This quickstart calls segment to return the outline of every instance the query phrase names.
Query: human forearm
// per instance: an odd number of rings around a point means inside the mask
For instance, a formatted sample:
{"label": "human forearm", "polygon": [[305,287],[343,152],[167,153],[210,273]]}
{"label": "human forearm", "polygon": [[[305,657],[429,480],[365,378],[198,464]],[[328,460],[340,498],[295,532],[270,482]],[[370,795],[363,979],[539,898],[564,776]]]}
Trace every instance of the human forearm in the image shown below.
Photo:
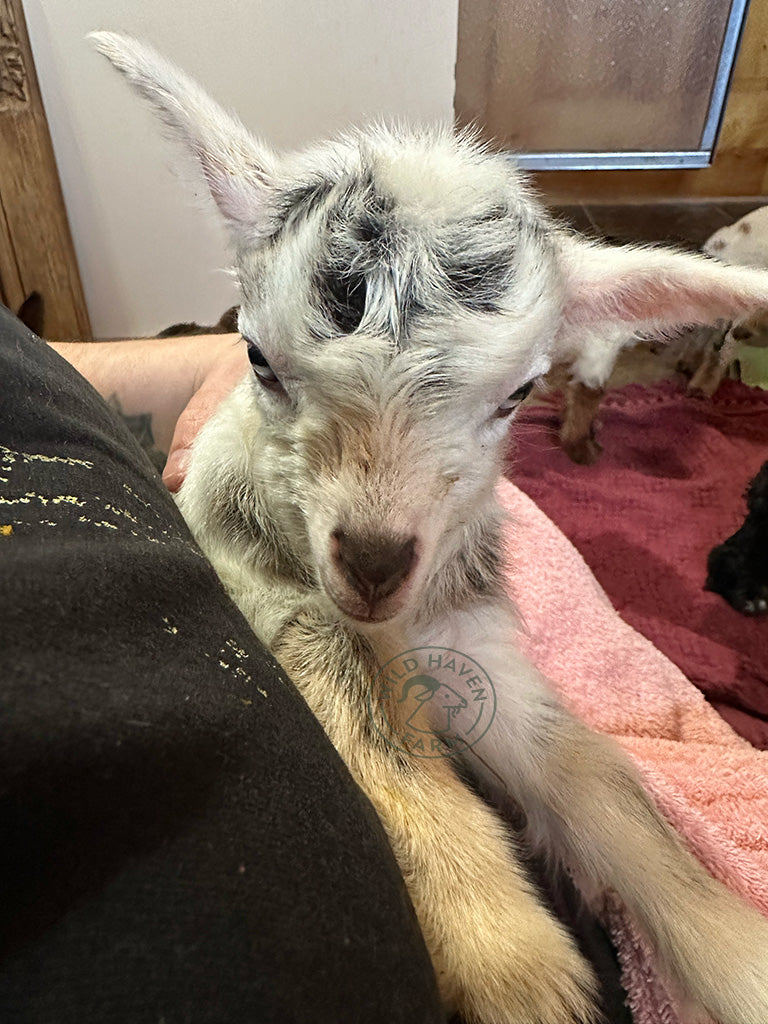
{"label": "human forearm", "polygon": [[[234,384],[248,369],[245,347],[239,335],[216,335],[86,343],[51,343],[52,347],[81,373],[124,420],[161,469],[166,456],[176,448],[186,449],[196,431]],[[175,465],[169,464],[165,480],[172,489],[177,485]]]}
{"label": "human forearm", "polygon": [[51,343],[52,347],[68,360],[123,417],[148,416],[155,443],[167,455],[177,420],[217,356],[232,348],[235,337],[218,335],[160,339],[141,339],[128,341]]}

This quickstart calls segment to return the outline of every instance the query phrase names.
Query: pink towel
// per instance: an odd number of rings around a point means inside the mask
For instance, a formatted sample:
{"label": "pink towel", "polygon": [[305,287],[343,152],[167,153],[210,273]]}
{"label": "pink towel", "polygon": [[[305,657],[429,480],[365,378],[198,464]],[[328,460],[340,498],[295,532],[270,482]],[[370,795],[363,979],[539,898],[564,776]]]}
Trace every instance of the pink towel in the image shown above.
{"label": "pink towel", "polygon": [[718,595],[703,590],[708,552],[741,526],[746,510],[742,492],[765,460],[768,449],[768,393],[727,379],[710,400],[695,397],[670,380],[645,387],[636,383],[608,393],[602,405],[600,439],[606,448],[597,464],[586,468],[570,462],[557,441],[559,418],[556,406],[535,405],[523,408],[513,433],[511,479],[559,526],[583,556],[621,616],[672,660],[739,734],[761,749],[768,749],[768,620],[740,615]]}
{"label": "pink towel", "polygon": [[[568,539],[525,494],[505,480],[499,487],[499,498],[514,520],[508,531],[509,588],[527,628],[522,640],[524,650],[555,685],[568,706],[595,729],[612,735],[635,762],[651,795],[700,860],[720,880],[768,915],[768,751],[758,751],[738,736],[707,703],[702,695],[658,649],[621,619],[579,553]],[[677,1024],[685,1019],[685,1011],[664,987],[654,967],[652,953],[619,908],[606,908],[606,921],[619,953],[625,986],[636,1024]]]}

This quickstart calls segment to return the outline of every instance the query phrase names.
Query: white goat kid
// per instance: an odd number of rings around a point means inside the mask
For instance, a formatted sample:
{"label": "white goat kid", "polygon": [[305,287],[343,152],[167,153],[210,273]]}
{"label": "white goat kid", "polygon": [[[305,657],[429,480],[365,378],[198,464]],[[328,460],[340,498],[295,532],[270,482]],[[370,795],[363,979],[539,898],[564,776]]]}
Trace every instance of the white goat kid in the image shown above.
{"label": "white goat kid", "polygon": [[742,313],[768,302],[768,276],[676,254],[591,245],[552,226],[509,161],[447,131],[414,133],[374,128],[284,159],[276,157],[183,75],[146,46],[109,33],[96,33],[96,46],[136,86],[197,156],[218,207],[232,230],[242,299],[239,327],[249,346],[253,369],[200,434],[178,502],[231,595],[294,680],[380,816],[404,873],[447,1005],[470,1021],[552,1023],[595,1020],[592,973],[566,932],[536,898],[501,820],[457,777],[451,759],[413,756],[398,739],[398,707],[376,688],[379,667],[398,652],[421,646],[448,646],[478,659],[497,688],[498,714],[481,743],[457,752],[492,792],[507,789],[525,809],[531,840],[564,860],[591,894],[615,891],[652,942],[665,975],[685,996],[726,1024],[754,1024],[768,1020],[768,921],[732,896],[697,864],[649,801],[629,764],[615,746],[574,719],[515,647],[515,616],[502,591],[501,516],[494,497],[514,408],[555,358],[601,328],[651,329]]}

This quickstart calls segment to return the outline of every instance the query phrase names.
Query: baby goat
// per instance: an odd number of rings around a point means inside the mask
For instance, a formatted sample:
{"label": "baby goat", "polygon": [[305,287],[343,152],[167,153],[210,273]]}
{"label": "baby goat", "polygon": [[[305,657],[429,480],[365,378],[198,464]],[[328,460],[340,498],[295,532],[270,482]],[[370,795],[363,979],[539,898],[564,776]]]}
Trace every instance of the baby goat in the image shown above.
{"label": "baby goat", "polygon": [[[589,895],[616,893],[655,947],[662,972],[686,998],[727,1024],[768,1021],[768,921],[730,894],[695,861],[651,803],[623,754],[572,716],[515,647],[516,620],[502,584],[501,516],[494,497],[515,409],[550,363],[588,347],[603,329],[649,330],[743,313],[768,302],[768,275],[660,250],[609,249],[588,243],[550,223],[509,161],[448,130],[415,132],[373,128],[289,157],[276,157],[181,73],[144,45],[109,33],[96,33],[95,44],[132,82],[196,155],[217,205],[232,231],[242,300],[239,322],[253,368],[200,434],[179,500],[182,511],[234,600],[294,680],[380,816],[402,869],[434,963],[445,1004],[473,1022],[560,1024],[595,1020],[593,976],[571,938],[537,898],[500,818],[458,777],[453,760],[461,760],[493,797],[509,791],[525,810],[529,839],[566,863]],[[379,671],[399,652],[437,647],[465,653],[484,667],[498,694],[496,718],[475,746],[456,742],[450,756],[417,756],[452,743],[444,724],[462,705],[443,701],[428,744],[405,739],[405,712]],[[426,709],[430,681],[423,675],[411,681]]]}

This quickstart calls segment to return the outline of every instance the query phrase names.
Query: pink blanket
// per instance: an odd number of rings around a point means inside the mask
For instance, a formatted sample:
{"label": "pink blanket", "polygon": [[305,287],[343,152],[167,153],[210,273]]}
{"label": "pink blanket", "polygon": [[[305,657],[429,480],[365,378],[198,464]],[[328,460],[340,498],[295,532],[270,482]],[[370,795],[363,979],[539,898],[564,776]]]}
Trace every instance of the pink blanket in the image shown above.
{"label": "pink blanket", "polygon": [[[528,630],[522,641],[529,656],[556,685],[564,701],[591,726],[614,737],[636,763],[652,796],[698,857],[716,877],[768,915],[768,752],[756,750],[739,737],[707,703],[702,695],[662,653],[620,618],[581,556],[563,534],[525,494],[506,481],[499,488],[500,499],[514,519],[509,531],[509,587]],[[652,955],[620,910],[607,908],[607,924],[618,949],[635,1024],[677,1024],[686,1014],[664,988],[654,969]]]}

